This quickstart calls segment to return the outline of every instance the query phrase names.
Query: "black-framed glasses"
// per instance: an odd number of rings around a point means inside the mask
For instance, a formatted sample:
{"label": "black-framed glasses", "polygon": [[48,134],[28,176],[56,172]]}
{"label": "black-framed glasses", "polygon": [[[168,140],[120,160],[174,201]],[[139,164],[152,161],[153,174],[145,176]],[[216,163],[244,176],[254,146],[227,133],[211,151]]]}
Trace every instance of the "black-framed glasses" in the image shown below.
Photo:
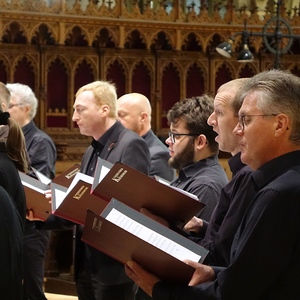
{"label": "black-framed glasses", "polygon": [[11,109],[16,106],[17,106],[21,105],[17,103],[15,104],[9,104],[8,108]]}
{"label": "black-framed glasses", "polygon": [[252,117],[273,117],[279,115],[277,114],[259,114],[255,115],[242,115],[238,117],[238,124],[240,128],[238,128],[242,131],[244,131],[245,126],[247,126],[247,125],[250,121]]}
{"label": "black-framed glasses", "polygon": [[169,134],[169,138],[170,138],[172,143],[174,144],[175,143],[177,138],[180,136],[197,136],[201,134],[191,133],[175,133],[170,131]]}

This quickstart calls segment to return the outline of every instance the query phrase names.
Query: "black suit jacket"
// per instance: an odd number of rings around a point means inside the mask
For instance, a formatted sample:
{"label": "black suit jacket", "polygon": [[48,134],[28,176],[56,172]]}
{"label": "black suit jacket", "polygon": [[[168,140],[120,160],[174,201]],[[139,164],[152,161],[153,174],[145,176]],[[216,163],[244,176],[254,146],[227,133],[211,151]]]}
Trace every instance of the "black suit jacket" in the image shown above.
{"label": "black suit jacket", "polygon": [[148,147],[150,152],[151,162],[150,172],[150,176],[152,176],[156,175],[165,179],[171,182],[175,177],[175,170],[167,164],[170,157],[170,155],[168,149],[164,143],[156,136],[152,130],[149,130],[146,134],[142,136],[144,139]]}
{"label": "black suit jacket", "polygon": [[[120,162],[136,169],[148,175],[149,175],[150,165],[150,157],[149,150],[144,140],[134,132],[125,128],[121,123],[117,122],[110,130],[109,136],[101,153],[100,157],[112,163]],[[75,252],[75,276],[76,276],[80,266],[84,261],[88,263],[90,269],[97,277],[103,285],[114,285],[126,283],[131,281],[126,275],[124,271],[124,265],[92,247],[84,243],[80,240],[81,236],[80,227],[76,225],[77,229]],[[88,165],[94,150],[92,146],[89,146],[86,151],[82,159],[81,168],[82,174],[87,172]]]}
{"label": "black suit jacket", "polygon": [[4,143],[0,142],[0,184],[7,192],[12,198],[19,213],[22,220],[23,224],[25,224],[26,210],[26,199],[24,189],[21,181],[16,167],[12,160],[8,157],[5,145]]}

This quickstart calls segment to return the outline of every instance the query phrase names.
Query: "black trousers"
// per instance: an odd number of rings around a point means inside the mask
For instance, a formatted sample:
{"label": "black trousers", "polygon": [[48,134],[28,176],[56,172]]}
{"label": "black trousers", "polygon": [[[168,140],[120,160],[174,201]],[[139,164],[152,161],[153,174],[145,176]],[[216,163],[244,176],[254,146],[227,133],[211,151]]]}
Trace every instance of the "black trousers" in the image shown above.
{"label": "black trousers", "polygon": [[76,284],[76,287],[78,296],[78,300],[134,300],[134,295],[136,290],[136,286],[132,283],[129,283],[117,285],[102,285],[94,281],[91,277],[90,273],[85,270],[85,271],[79,273]]}
{"label": "black trousers", "polygon": [[36,229],[35,222],[26,221],[24,238],[23,239],[23,245],[24,287],[24,299],[29,300],[47,300],[45,296],[43,291],[44,275],[44,265],[46,254],[48,247],[50,233],[49,231],[39,230]]}
{"label": "black trousers", "polygon": [[151,297],[145,292],[140,288],[138,288],[135,296],[135,300],[150,300],[153,298]]}

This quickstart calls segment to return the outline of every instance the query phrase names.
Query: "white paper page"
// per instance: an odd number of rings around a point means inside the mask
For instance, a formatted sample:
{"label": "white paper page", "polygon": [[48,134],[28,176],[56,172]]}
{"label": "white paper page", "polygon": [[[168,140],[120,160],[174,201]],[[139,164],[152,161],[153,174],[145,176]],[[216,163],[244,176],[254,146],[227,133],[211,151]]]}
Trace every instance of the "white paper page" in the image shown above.
{"label": "white paper page", "polygon": [[110,170],[111,169],[105,166],[102,166],[100,173],[99,182],[97,183],[100,183]]}
{"label": "white paper page", "polygon": [[167,253],[172,256],[180,260],[189,259],[193,261],[199,261],[201,257],[197,254],[191,251],[169,239],[154,231],[141,224],[130,218],[114,208],[113,208],[109,214],[107,215],[106,219],[134,235],[147,242]]}
{"label": "white paper page", "polygon": [[[21,181],[23,185],[24,186],[25,186],[42,194],[45,194],[45,190],[39,188],[34,185],[32,185],[28,183],[25,181],[21,180]],[[50,188],[49,189],[50,191]]]}
{"label": "white paper page", "polygon": [[35,173],[38,178],[38,180],[47,185],[49,185],[51,183],[51,179],[44,175],[44,174],[33,168],[31,169],[33,169]]}
{"label": "white paper page", "polygon": [[195,195],[191,193],[177,187],[169,185],[170,187],[182,193],[187,195],[196,200],[199,201],[199,198]]}
{"label": "white paper page", "polygon": [[161,178],[158,178],[158,181],[163,184],[169,186],[170,186],[170,182]]}
{"label": "white paper page", "polygon": [[87,175],[80,172],[78,172],[75,176],[70,185],[66,193],[66,195],[71,191],[78,182],[80,180],[81,180],[88,183],[92,184],[94,179],[93,177]]}
{"label": "white paper page", "polygon": [[[58,189],[54,189],[54,194],[56,195],[52,196],[55,198],[55,207],[54,206],[53,204],[52,210],[53,211],[55,211],[60,205],[63,201],[67,193],[63,191]],[[52,202],[53,203],[54,205],[54,202]]]}

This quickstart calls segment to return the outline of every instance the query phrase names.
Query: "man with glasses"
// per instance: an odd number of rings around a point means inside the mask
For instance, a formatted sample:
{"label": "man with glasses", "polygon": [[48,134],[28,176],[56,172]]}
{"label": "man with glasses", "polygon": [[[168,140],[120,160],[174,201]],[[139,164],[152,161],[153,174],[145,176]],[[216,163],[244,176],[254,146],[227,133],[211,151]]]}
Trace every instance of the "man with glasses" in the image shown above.
{"label": "man with glasses", "polygon": [[[228,183],[228,178],[223,168],[218,161],[218,144],[215,140],[216,134],[211,126],[207,124],[207,119],[213,111],[213,98],[203,94],[203,96],[190,98],[177,102],[169,111],[167,116],[170,127],[169,137],[167,138],[166,143],[169,147],[170,158],[168,164],[179,172],[178,177],[171,182],[171,186],[174,186],[193,194],[197,196],[199,200],[207,205],[202,211],[198,212],[197,217],[209,221],[211,214],[218,202],[222,188]],[[152,299],[142,290],[138,289],[135,299],[140,300]]]}
{"label": "man with glasses", "polygon": [[240,92],[239,100],[243,103],[239,111],[239,122],[233,131],[240,137],[241,160],[253,169],[252,178],[256,193],[253,197],[237,232],[232,246],[230,263],[228,267],[211,267],[190,261],[186,262],[196,269],[188,285],[163,282],[158,278],[144,270],[134,262],[128,262],[126,270],[128,275],[155,300],[165,299],[174,300],[178,299],[185,300],[211,299],[250,300],[266,299],[279,300],[291,300],[298,299],[300,294],[300,259],[300,226],[299,222],[300,208],[300,124],[299,120],[300,110],[300,78],[285,71],[275,70],[260,73],[247,81]]}
{"label": "man with glasses", "polygon": [[[30,165],[49,178],[53,179],[55,175],[56,152],[56,148],[54,143],[50,136],[36,126],[34,122],[34,118],[37,112],[38,101],[34,93],[30,87],[26,85],[18,83],[10,83],[6,85],[11,94],[11,99],[8,110],[12,119],[21,127],[25,138],[27,153],[30,161]],[[40,230],[41,221],[30,221],[26,219],[24,238],[23,242],[24,270],[24,299],[31,299],[46,300],[43,289],[44,279],[44,265],[50,237],[50,232],[45,230]],[[37,177],[31,169],[28,174],[33,177]]]}
{"label": "man with glasses", "polygon": [[218,161],[218,145],[215,139],[216,135],[212,127],[207,124],[207,120],[213,109],[213,99],[206,95],[190,98],[176,103],[169,111],[167,116],[170,127],[169,138],[165,141],[169,147],[170,158],[169,165],[180,172],[175,180],[171,182],[171,185],[179,188],[196,195],[201,202],[205,203],[206,207],[196,216],[209,221],[212,212],[218,201],[222,187],[227,184],[228,180],[226,173]]}

